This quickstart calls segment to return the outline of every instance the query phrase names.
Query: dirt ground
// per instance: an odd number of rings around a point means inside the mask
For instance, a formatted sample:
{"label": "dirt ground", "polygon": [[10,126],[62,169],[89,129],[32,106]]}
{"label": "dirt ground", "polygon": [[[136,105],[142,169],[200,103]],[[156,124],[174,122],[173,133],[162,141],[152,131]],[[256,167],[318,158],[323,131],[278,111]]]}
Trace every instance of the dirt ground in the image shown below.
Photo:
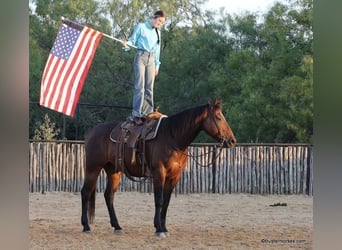
{"label": "dirt ground", "polygon": [[[313,243],[313,197],[298,195],[266,196],[242,194],[205,194],[173,195],[170,204],[167,217],[167,224],[170,236],[166,238],[157,238],[154,234],[153,220],[154,212],[153,194],[130,192],[117,192],[115,198],[115,209],[120,224],[124,231],[123,235],[116,235],[110,225],[109,218],[102,193],[97,193],[96,202],[95,220],[91,227],[92,233],[83,233],[80,221],[81,213],[81,202],[80,193],[53,192],[44,194],[34,193],[29,193],[29,229],[30,249],[176,249],[312,249]],[[284,203],[288,206],[269,206]]]}

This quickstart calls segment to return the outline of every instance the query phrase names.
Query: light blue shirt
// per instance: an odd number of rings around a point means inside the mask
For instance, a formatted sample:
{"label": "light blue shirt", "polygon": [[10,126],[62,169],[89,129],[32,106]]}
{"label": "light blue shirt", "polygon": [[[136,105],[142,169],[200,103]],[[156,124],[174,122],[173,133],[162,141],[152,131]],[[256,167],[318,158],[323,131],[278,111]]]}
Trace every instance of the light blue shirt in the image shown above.
{"label": "light blue shirt", "polygon": [[149,21],[144,22],[146,23],[139,23],[135,28],[130,38],[128,39],[127,44],[131,45],[135,45],[138,49],[154,53],[155,55],[155,64],[156,70],[159,70],[159,67],[161,63],[160,60],[160,52],[161,34],[159,30],[157,28],[157,31],[159,35],[159,44],[157,43],[158,39],[158,37],[155,28],[152,28]]}

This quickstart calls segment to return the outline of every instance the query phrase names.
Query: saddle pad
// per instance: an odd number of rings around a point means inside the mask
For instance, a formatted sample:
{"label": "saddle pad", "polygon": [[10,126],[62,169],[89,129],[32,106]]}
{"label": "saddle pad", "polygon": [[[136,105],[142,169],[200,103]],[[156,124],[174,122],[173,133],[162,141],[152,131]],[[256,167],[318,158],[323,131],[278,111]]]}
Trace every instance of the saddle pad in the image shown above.
{"label": "saddle pad", "polygon": [[158,120],[152,120],[150,123],[146,124],[146,127],[144,126],[142,133],[141,139],[142,138],[146,140],[151,140],[155,138],[157,134],[160,124],[163,118],[167,117],[166,115],[162,115]]}
{"label": "saddle pad", "polygon": [[[159,119],[154,119],[150,121],[142,126],[136,126],[131,122],[125,121],[119,124],[114,128],[113,129],[110,134],[110,139],[114,142],[119,142],[120,138],[123,134],[121,134],[125,131],[129,131],[129,133],[125,133],[128,137],[134,134],[136,139],[138,138],[146,140],[151,140],[155,138],[157,134],[161,121],[163,118],[167,117],[166,115],[162,115]],[[128,138],[124,138],[125,140],[123,141],[127,142]]]}

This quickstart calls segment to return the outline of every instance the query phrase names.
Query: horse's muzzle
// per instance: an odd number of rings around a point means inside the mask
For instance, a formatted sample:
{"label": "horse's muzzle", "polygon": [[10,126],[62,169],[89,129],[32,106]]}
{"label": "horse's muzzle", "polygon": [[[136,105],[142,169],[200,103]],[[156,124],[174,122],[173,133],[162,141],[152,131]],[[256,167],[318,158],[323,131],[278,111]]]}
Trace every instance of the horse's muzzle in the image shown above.
{"label": "horse's muzzle", "polygon": [[236,145],[236,141],[235,137],[233,137],[226,139],[222,140],[221,145],[222,143],[222,147],[226,148],[230,148],[234,147],[235,143]]}

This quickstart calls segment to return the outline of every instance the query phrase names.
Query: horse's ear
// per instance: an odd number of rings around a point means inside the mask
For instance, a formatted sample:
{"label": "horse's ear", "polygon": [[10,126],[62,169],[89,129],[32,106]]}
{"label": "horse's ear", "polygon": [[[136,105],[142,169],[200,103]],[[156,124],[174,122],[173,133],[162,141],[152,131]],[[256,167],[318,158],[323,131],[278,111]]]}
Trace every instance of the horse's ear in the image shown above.
{"label": "horse's ear", "polygon": [[211,105],[214,106],[212,107],[216,109],[219,108],[221,109],[221,103],[222,103],[220,99],[215,98],[212,102]]}
{"label": "horse's ear", "polygon": [[216,98],[211,101],[208,101],[208,104],[212,110],[221,109],[222,109],[222,101],[219,99]]}

